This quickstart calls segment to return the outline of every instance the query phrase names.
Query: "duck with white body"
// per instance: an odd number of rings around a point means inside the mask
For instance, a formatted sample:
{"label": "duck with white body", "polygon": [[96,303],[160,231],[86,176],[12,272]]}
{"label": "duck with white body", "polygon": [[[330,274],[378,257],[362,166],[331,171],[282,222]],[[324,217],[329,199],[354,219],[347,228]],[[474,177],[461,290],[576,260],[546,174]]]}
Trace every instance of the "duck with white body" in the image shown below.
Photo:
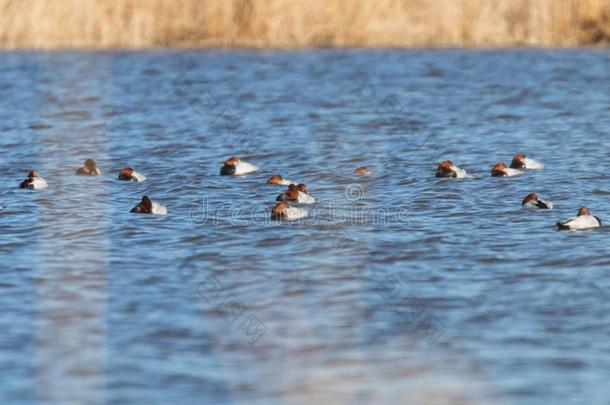
{"label": "duck with white body", "polygon": [[585,207],[581,207],[578,212],[577,216],[557,223],[557,227],[561,230],[583,230],[601,227],[602,224],[600,219],[598,217],[591,215],[589,209]]}
{"label": "duck with white body", "polygon": [[260,169],[256,166],[247,162],[242,161],[238,156],[234,156],[225,161],[224,166],[221,168],[220,173],[222,175],[233,176],[237,176],[246,174],[254,172]]}
{"label": "duck with white body", "polygon": [[514,169],[529,170],[539,170],[544,168],[544,164],[541,163],[535,160],[530,158],[523,154],[518,154],[513,157],[511,163],[510,168]]}
{"label": "duck with white body", "polygon": [[20,183],[20,189],[39,190],[44,189],[48,187],[47,182],[39,175],[37,171],[31,171],[28,175],[28,177]]}
{"label": "duck with white body", "polygon": [[502,162],[497,164],[491,169],[491,176],[494,177],[510,177],[519,175],[523,174],[523,171],[507,167],[505,163]]}
{"label": "duck with white body", "polygon": [[145,181],[146,177],[143,175],[134,170],[134,169],[130,167],[126,167],[122,169],[121,169],[118,176],[118,180],[124,181],[141,182]]}
{"label": "duck with white body", "polygon": [[462,169],[457,166],[451,161],[447,160],[442,162],[438,165],[437,170],[435,176],[441,178],[464,178],[468,176],[466,170]]}
{"label": "duck with white body", "polygon": [[277,197],[276,200],[285,202],[290,201],[297,202],[303,204],[314,204],[316,201],[314,197],[308,194],[308,190],[306,184],[302,184],[296,185],[292,184],[288,186],[288,190]]}
{"label": "duck with white body", "polygon": [[167,213],[167,207],[163,206],[157,202],[151,200],[148,196],[144,196],[139,204],[134,207],[130,212],[133,213],[143,214],[166,215]]}
{"label": "duck with white body", "polygon": [[536,193],[532,193],[523,199],[522,203],[522,207],[526,208],[547,209],[553,209],[553,202],[547,201],[540,199]]}
{"label": "duck with white body", "polygon": [[292,221],[308,217],[309,213],[306,209],[299,207],[292,207],[284,202],[280,202],[274,206],[271,212],[271,218],[277,220],[283,220]]}

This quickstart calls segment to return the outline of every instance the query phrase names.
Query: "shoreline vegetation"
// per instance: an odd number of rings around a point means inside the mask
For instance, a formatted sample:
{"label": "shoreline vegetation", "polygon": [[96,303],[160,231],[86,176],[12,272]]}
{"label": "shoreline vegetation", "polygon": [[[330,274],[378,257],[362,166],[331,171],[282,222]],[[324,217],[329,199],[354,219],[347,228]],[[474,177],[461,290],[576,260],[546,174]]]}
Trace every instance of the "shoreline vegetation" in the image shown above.
{"label": "shoreline vegetation", "polygon": [[555,47],[610,46],[610,0],[0,0],[0,49],[129,49],[173,47],[279,48],[374,47],[403,48],[452,47]]}

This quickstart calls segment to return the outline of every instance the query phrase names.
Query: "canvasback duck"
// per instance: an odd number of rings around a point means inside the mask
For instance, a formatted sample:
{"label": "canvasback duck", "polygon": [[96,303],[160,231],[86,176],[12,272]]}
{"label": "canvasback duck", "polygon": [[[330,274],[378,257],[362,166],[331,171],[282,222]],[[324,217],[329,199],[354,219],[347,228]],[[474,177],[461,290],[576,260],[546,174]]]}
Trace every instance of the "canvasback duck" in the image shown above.
{"label": "canvasback duck", "polygon": [[267,182],[268,184],[279,185],[283,185],[288,186],[292,184],[298,184],[296,183],[291,181],[283,178],[282,176],[278,175],[273,175]]}
{"label": "canvasback duck", "polygon": [[225,161],[224,166],[221,168],[220,173],[222,175],[241,175],[250,173],[260,170],[257,166],[251,164],[240,160],[239,157],[234,156]]}
{"label": "canvasback duck", "polygon": [[528,208],[549,209],[553,209],[553,203],[549,201],[545,201],[540,199],[536,193],[531,193],[523,199],[522,203],[522,207]]}
{"label": "canvasback duck", "polygon": [[519,175],[523,173],[521,170],[514,169],[512,168],[508,168],[505,163],[502,162],[497,164],[491,169],[491,176],[494,177],[507,177]]}
{"label": "canvasback duck", "polygon": [[31,171],[28,176],[25,180],[21,182],[20,187],[23,189],[38,190],[47,188],[48,186],[47,182],[41,177],[39,175],[36,171]]}
{"label": "canvasback duck", "polygon": [[517,154],[512,159],[510,167],[514,169],[520,169],[527,170],[540,169],[545,168],[543,164],[533,159],[529,158],[523,154]]}
{"label": "canvasback duck", "polygon": [[451,161],[447,160],[440,163],[438,166],[436,173],[436,177],[449,178],[463,178],[467,176],[467,174],[465,170],[458,167]]}
{"label": "canvasback duck", "polygon": [[131,167],[128,167],[121,169],[118,176],[118,180],[127,181],[129,181],[142,182],[146,180],[145,176],[137,172],[132,168]]}
{"label": "canvasback duck", "polygon": [[99,176],[101,173],[95,162],[91,159],[87,159],[84,163],[84,165],[78,169],[77,168],[76,174],[80,176]]}
{"label": "canvasback duck", "polygon": [[271,218],[278,220],[288,220],[288,221],[301,219],[309,216],[308,211],[303,208],[297,207],[292,207],[284,202],[280,202],[273,207],[271,213]]}
{"label": "canvasback duck", "polygon": [[602,224],[600,219],[598,217],[591,215],[589,209],[585,207],[581,207],[578,212],[577,216],[557,223],[557,227],[561,230],[582,230],[601,227]]}
{"label": "canvasback duck", "polygon": [[147,214],[166,215],[167,213],[167,207],[163,206],[157,202],[152,201],[148,196],[144,196],[139,204],[134,207],[130,212],[133,213],[143,214]]}
{"label": "canvasback duck", "polygon": [[369,176],[373,174],[373,173],[368,167],[364,166],[363,167],[359,167],[354,170],[354,173],[360,175]]}
{"label": "canvasback duck", "polygon": [[312,204],[316,202],[315,198],[308,194],[307,186],[303,184],[296,185],[292,184],[288,186],[288,190],[277,197],[276,201],[292,201],[304,204]]}

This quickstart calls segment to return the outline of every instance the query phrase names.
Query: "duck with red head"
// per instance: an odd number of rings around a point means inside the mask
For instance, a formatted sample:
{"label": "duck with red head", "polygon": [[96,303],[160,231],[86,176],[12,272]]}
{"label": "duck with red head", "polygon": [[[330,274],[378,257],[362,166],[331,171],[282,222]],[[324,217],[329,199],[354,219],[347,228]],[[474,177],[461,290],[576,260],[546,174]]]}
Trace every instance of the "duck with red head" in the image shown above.
{"label": "duck with red head", "polygon": [[296,220],[304,218],[308,216],[308,211],[303,208],[297,207],[292,207],[284,202],[280,202],[273,207],[271,211],[271,218],[277,220],[285,220],[289,221]]}
{"label": "duck with red head", "polygon": [[37,171],[31,171],[28,175],[28,177],[20,183],[20,189],[38,190],[47,188],[48,186],[47,182],[39,175]]}
{"label": "duck with red head", "polygon": [[458,167],[451,161],[447,160],[440,163],[437,168],[436,175],[434,176],[441,178],[463,178],[467,177],[467,173],[465,170]]}
{"label": "duck with red head", "polygon": [[549,209],[553,209],[553,203],[549,201],[545,201],[540,199],[536,193],[531,193],[523,199],[522,203],[522,207],[528,208]]}
{"label": "duck with red head", "polygon": [[511,163],[510,168],[514,169],[529,170],[533,170],[545,168],[543,164],[535,160],[530,158],[523,154],[518,154],[513,157]]}
{"label": "duck with red head", "polygon": [[98,167],[97,168],[96,162],[91,159],[87,159],[84,163],[84,165],[78,169],[76,170],[76,174],[80,176],[98,176],[102,173],[101,172]]}
{"label": "duck with red head", "polygon": [[256,166],[251,164],[243,161],[237,156],[233,156],[224,162],[224,164],[220,171],[220,175],[235,176],[242,175],[254,172],[260,169]]}
{"label": "duck with red head", "polygon": [[512,168],[508,168],[505,163],[501,162],[492,167],[491,172],[491,176],[494,177],[509,177],[519,175],[523,173],[521,170],[514,169]]}
{"label": "duck with red head", "polygon": [[282,176],[278,175],[273,175],[267,182],[267,184],[288,186],[292,184],[298,184],[294,182],[283,178]]}
{"label": "duck with red head", "polygon": [[560,222],[556,224],[559,230],[583,230],[601,227],[602,223],[598,217],[591,215],[589,209],[585,207],[581,207],[578,212],[577,216]]}
{"label": "duck with red head", "polygon": [[127,181],[142,182],[146,180],[145,176],[135,171],[133,168],[129,167],[124,167],[126,168],[121,169],[118,176],[118,180],[125,181]]}
{"label": "duck with red head", "polygon": [[163,206],[157,202],[151,200],[148,196],[144,196],[139,204],[134,207],[130,212],[133,213],[143,214],[147,214],[166,215],[167,213],[167,207]]}
{"label": "duck with red head", "polygon": [[276,199],[278,201],[290,201],[297,202],[303,204],[312,204],[316,201],[314,197],[308,194],[308,190],[306,184],[302,184],[296,185],[292,184],[288,186],[287,191],[279,195]]}

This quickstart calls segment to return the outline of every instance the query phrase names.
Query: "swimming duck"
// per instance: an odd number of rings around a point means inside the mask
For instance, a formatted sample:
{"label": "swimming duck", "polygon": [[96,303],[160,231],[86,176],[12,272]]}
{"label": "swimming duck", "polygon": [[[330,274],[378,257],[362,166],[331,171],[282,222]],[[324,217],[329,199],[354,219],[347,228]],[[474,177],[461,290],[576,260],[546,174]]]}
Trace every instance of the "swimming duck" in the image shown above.
{"label": "swimming duck", "polygon": [[146,180],[146,177],[137,172],[132,168],[131,167],[128,167],[121,169],[118,176],[118,180],[126,181],[130,181],[141,182]]}
{"label": "swimming duck", "polygon": [[549,209],[553,209],[553,203],[549,201],[545,201],[540,199],[536,193],[532,193],[523,199],[522,203],[522,207],[528,208]]}
{"label": "swimming duck", "polygon": [[288,190],[277,197],[276,201],[292,201],[304,204],[312,204],[316,202],[315,198],[308,194],[307,186],[303,184],[296,185],[292,184],[288,186]]}
{"label": "swimming duck", "polygon": [[529,158],[523,154],[517,154],[512,159],[510,167],[514,169],[522,169],[526,170],[539,169],[545,168],[543,164],[533,159]]}
{"label": "swimming duck", "polygon": [[225,161],[224,166],[221,168],[220,173],[222,175],[241,175],[251,173],[259,170],[259,168],[249,163],[241,161],[238,157],[234,156]]}
{"label": "swimming duck", "polygon": [[167,207],[163,206],[157,202],[152,201],[148,196],[144,196],[139,204],[134,207],[130,212],[133,213],[145,214],[149,214],[166,215],[167,213]]}
{"label": "swimming duck", "polygon": [[44,189],[48,187],[48,185],[45,180],[41,177],[39,175],[36,171],[31,171],[28,176],[25,180],[20,183],[20,188],[25,189],[35,190]]}
{"label": "swimming duck", "polygon": [[303,208],[297,207],[292,207],[284,202],[280,202],[273,207],[271,213],[271,218],[278,220],[296,220],[304,218],[308,216],[308,211]]}
{"label": "swimming duck", "polygon": [[598,217],[591,215],[589,209],[585,207],[581,207],[578,212],[577,216],[557,223],[557,227],[561,230],[582,230],[600,227],[602,225],[601,221]]}
{"label": "swimming duck", "polygon": [[436,173],[436,177],[451,178],[463,178],[467,176],[467,174],[465,170],[458,167],[451,161],[447,160],[440,163],[438,166]]}
{"label": "swimming duck", "polygon": [[87,159],[84,163],[84,165],[78,169],[77,168],[76,174],[82,176],[97,176],[101,174],[101,173],[95,162],[91,159]]}
{"label": "swimming duck", "polygon": [[354,173],[360,175],[369,176],[373,174],[373,173],[368,167],[364,166],[363,167],[359,167],[354,170]]}
{"label": "swimming duck", "polygon": [[514,169],[512,168],[508,168],[505,163],[502,162],[497,164],[491,169],[491,176],[494,177],[507,177],[519,175],[523,173],[521,170]]}
{"label": "swimming duck", "polygon": [[291,181],[283,178],[282,176],[278,175],[273,175],[267,182],[268,184],[279,185],[283,185],[287,186],[293,184],[298,184],[296,183]]}

